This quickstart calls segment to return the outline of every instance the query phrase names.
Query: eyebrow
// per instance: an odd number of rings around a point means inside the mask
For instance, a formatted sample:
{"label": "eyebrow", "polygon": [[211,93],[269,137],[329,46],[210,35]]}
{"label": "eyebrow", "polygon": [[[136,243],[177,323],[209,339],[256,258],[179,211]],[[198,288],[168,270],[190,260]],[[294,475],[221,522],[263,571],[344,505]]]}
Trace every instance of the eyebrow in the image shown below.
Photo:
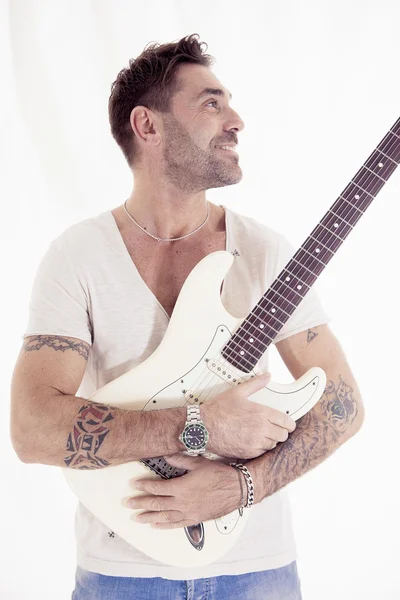
{"label": "eyebrow", "polygon": [[[216,95],[225,97],[225,94],[223,90],[219,88],[204,88],[198,95],[194,100],[198,100],[203,97],[209,95]],[[232,94],[229,92],[230,99],[232,99]]]}

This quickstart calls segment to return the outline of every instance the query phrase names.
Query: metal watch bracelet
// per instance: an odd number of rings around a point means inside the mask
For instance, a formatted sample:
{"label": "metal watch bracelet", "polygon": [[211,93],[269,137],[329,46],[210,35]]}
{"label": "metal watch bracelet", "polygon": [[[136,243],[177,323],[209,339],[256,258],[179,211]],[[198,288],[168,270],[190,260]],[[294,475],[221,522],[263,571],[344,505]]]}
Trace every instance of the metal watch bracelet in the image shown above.
{"label": "metal watch bracelet", "polygon": [[243,464],[239,463],[230,463],[230,465],[241,471],[245,477],[247,488],[247,503],[243,506],[246,508],[250,508],[254,503],[254,485],[251,474],[247,468]]}

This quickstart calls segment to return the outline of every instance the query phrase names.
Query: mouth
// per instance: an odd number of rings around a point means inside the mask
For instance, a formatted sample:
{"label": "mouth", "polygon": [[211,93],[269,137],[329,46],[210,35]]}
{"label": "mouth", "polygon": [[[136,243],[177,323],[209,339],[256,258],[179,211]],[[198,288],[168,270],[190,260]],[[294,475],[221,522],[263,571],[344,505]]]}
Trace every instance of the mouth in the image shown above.
{"label": "mouth", "polygon": [[217,146],[216,149],[227,154],[230,154],[234,156],[238,157],[238,153],[232,148],[222,148]]}

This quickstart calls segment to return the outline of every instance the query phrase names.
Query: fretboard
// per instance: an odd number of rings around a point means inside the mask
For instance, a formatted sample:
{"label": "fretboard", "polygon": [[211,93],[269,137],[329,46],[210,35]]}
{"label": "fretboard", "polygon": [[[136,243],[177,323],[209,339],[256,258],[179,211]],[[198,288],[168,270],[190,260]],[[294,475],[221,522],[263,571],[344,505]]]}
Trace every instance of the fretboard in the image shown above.
{"label": "fretboard", "polygon": [[400,161],[400,117],[372,153],[302,245],[278,276],[223,349],[222,356],[230,363],[245,372],[251,371],[298,306],[318,277],[397,167]]}

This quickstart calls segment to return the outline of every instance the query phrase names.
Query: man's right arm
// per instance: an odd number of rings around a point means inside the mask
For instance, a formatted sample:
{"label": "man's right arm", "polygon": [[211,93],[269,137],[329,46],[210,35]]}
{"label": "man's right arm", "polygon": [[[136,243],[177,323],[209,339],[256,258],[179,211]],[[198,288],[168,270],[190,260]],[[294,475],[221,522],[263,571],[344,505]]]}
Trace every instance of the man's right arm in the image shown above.
{"label": "man's right arm", "polygon": [[164,456],[185,450],[178,439],[186,420],[186,407],[146,411],[125,410],[75,396],[82,380],[90,350],[89,344],[76,338],[51,335],[36,335],[25,339],[13,373],[11,389],[11,438],[13,446],[20,460],[27,463],[37,463],[79,469],[91,469],[107,467],[151,457]]}

